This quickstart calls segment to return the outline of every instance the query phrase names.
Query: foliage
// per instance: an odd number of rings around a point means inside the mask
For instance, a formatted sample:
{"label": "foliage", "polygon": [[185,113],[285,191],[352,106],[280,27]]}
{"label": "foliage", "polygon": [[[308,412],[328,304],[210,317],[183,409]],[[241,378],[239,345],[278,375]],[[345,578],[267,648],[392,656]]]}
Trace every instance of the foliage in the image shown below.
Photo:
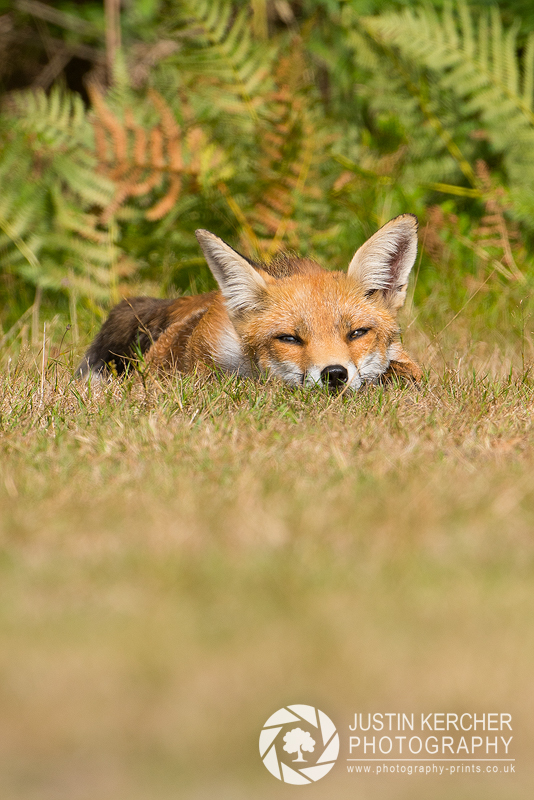
{"label": "foliage", "polygon": [[3,190],[0,206],[0,229],[1,267],[8,274],[15,274],[43,288],[93,294],[100,301],[108,299],[115,278],[122,270],[120,263],[124,258],[116,246],[111,228],[102,225],[93,209],[109,203],[114,189],[113,182],[95,175],[96,161],[91,151],[91,128],[81,99],[73,94],[66,94],[54,89],[48,98],[42,93],[27,93],[16,98],[9,113],[4,116],[4,143],[0,168]]}
{"label": "foliage", "polygon": [[[461,2],[456,13],[448,6],[441,17],[429,9],[408,10],[400,14],[387,14],[363,21],[363,27],[392,64],[403,87],[413,98],[417,115],[431,127],[442,143],[442,148],[452,156],[467,183],[482,196],[484,190],[473,166],[474,145],[467,142],[468,138],[484,139],[487,144],[490,158],[498,161],[502,176],[510,189],[514,210],[527,224],[532,221],[533,199],[530,189],[534,175],[532,155],[534,149],[534,33],[527,37],[522,55],[518,57],[517,26],[504,30],[496,8],[479,17],[476,24],[467,6]],[[424,161],[419,164],[419,179],[434,177],[429,164]],[[380,99],[384,106],[390,99],[391,91]],[[428,71],[427,80],[423,80],[424,70]]]}
{"label": "foliage", "polygon": [[[125,293],[203,290],[211,283],[193,235],[196,227],[209,228],[251,256],[269,259],[281,247],[297,249],[339,269],[345,266],[357,245],[394,214],[414,210],[425,224],[426,264],[442,256],[446,247],[482,280],[495,273],[510,281],[526,280],[534,237],[534,34],[514,22],[504,24],[496,7],[474,11],[465,3],[399,9],[392,5],[309,2],[303,5],[255,3],[192,1],[181,3],[148,3],[124,14],[124,49],[116,58],[112,77],[96,66],[87,85],[88,106],[66,86],[8,94],[0,120],[0,175],[5,188],[0,205],[0,293],[25,297],[32,286],[47,296],[68,296],[72,318],[78,306],[97,310]],[[84,14],[83,25],[58,15],[56,23],[91,38],[102,21]],[[13,322],[24,309],[12,302],[2,321]],[[434,273],[422,269],[421,292]]]}
{"label": "foliage", "polygon": [[[44,362],[41,383],[30,358],[6,368],[0,386],[0,585],[2,796],[14,800],[64,797],[124,800],[273,797],[273,779],[259,761],[256,741],[265,718],[285,703],[307,698],[331,712],[339,730],[351,711],[371,702],[382,709],[507,709],[519,730],[530,731],[533,657],[534,397],[523,372],[495,380],[484,376],[484,363],[477,363],[477,377],[438,369],[420,391],[374,387],[350,398],[225,376],[202,382],[192,376],[143,385],[138,379],[81,387],[54,357]],[[472,775],[455,775],[455,796],[529,799],[533,783],[527,770],[498,794],[493,774],[473,793]],[[410,784],[410,800],[443,796],[443,775]],[[318,794],[348,800],[356,794],[351,780],[345,790]],[[532,751],[529,739],[513,750],[526,764]],[[87,776],[88,792],[79,791],[80,775]],[[366,797],[384,798],[383,784]]]}

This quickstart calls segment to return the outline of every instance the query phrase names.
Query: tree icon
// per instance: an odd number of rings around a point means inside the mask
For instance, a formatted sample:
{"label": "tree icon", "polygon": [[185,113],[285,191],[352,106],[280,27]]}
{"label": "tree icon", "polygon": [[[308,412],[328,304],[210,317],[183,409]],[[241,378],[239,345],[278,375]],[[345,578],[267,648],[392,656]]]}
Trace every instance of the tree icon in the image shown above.
{"label": "tree icon", "polygon": [[298,757],[292,761],[304,762],[305,760],[301,752],[301,749],[312,753],[315,747],[315,742],[311,737],[310,733],[299,728],[294,728],[283,736],[285,744],[283,748],[285,751],[291,754],[297,752]]}

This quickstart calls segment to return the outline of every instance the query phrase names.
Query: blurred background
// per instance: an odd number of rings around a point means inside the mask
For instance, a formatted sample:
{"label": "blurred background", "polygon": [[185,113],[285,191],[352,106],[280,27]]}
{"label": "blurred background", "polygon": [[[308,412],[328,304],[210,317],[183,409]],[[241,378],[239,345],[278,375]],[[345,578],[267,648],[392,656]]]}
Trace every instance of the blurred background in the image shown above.
{"label": "blurred background", "polygon": [[[534,4],[529,0],[496,3],[378,2],[363,0],[56,0],[0,0],[0,704],[1,800],[146,800],[312,796],[382,800],[525,800],[533,795],[533,662],[534,403],[532,394],[534,247]],[[114,302],[134,293],[168,297],[214,287],[193,233],[198,226],[212,231],[248,256],[268,260],[282,247],[313,257],[329,268],[345,269],[356,248],[385,221],[405,211],[419,215],[420,249],[402,318],[406,346],[427,370],[421,390],[373,387],[349,400],[228,378],[205,383],[176,376],[164,385],[136,379],[88,389],[71,380],[76,361]],[[355,712],[511,712],[518,774],[455,777],[347,776],[344,763],[307,790],[278,783],[260,763],[257,740],[265,720],[284,704],[315,704],[334,720],[345,742]]]}
{"label": "blurred background", "polygon": [[411,300],[422,307],[425,324],[462,309],[467,299],[484,312],[486,327],[526,327],[509,316],[509,303],[523,298],[530,281],[534,227],[534,8],[525,0],[457,4],[318,0],[194,0],[82,1],[1,0],[0,5],[0,326],[1,344],[36,342],[44,318],[52,332],[58,316],[70,318],[69,345],[98,325],[110,304],[127,294],[148,293],[164,296],[213,286],[193,234],[197,226],[212,230],[248,255],[268,259],[280,248],[297,250],[333,268],[345,268],[356,247],[389,218],[406,211],[420,215],[422,252]]}

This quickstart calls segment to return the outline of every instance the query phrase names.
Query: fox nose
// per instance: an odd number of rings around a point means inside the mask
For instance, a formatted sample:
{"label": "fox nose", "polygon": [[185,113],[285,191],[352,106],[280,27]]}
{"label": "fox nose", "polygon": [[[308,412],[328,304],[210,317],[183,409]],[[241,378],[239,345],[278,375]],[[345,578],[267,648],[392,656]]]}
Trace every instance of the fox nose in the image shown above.
{"label": "fox nose", "polygon": [[346,368],[340,365],[331,365],[324,368],[321,373],[321,377],[324,385],[326,385],[330,390],[340,389],[343,385],[347,383],[348,377],[348,372]]}

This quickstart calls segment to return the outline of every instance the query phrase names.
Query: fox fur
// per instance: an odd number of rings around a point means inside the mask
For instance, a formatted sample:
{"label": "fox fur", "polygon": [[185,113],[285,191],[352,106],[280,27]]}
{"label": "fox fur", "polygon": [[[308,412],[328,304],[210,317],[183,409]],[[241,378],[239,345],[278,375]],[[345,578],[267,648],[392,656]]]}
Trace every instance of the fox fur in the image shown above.
{"label": "fox fur", "polygon": [[253,264],[209,231],[197,230],[197,238],[220,290],[200,295],[168,300],[140,297],[122,300],[112,311],[82,360],[77,373],[79,377],[104,376],[111,370],[121,374],[140,354],[152,367],[187,372],[206,366],[245,376],[272,374],[292,385],[323,385],[332,390],[356,390],[366,383],[374,383],[394,375],[418,381],[422,371],[403,349],[396,315],[404,303],[409,275],[417,254],[417,217],[406,213],[388,222],[357,250],[346,272],[328,271],[312,260],[283,254],[267,264]]}

